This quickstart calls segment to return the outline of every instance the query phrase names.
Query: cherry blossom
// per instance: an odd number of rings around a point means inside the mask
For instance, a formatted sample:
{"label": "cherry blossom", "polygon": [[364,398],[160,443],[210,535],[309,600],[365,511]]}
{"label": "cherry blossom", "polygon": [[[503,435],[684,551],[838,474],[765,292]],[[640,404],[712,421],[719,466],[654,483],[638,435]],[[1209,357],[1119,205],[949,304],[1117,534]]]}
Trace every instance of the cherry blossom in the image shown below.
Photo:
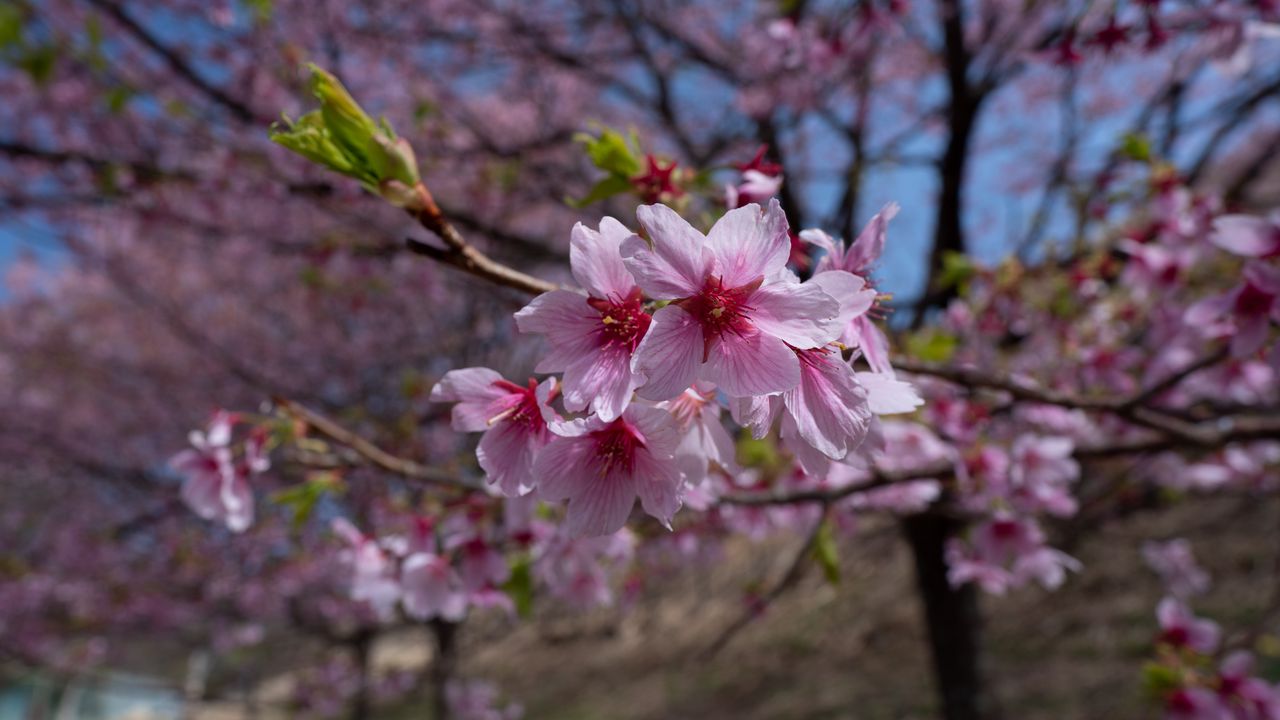
{"label": "cherry blossom", "polygon": [[1213,621],[1196,617],[1182,601],[1172,597],[1165,597],[1156,608],[1160,631],[1159,641],[1175,647],[1185,647],[1200,653],[1209,654],[1216,650],[1220,639],[1220,627]]}
{"label": "cherry blossom", "polygon": [[533,471],[535,456],[550,439],[547,423],[557,421],[558,417],[548,404],[557,391],[557,382],[553,377],[539,383],[531,379],[525,388],[505,380],[495,371],[485,368],[467,368],[448,372],[431,391],[431,401],[436,402],[456,402],[452,414],[452,427],[458,432],[483,432],[477,451],[477,457],[490,482],[508,496],[527,494],[537,485],[537,476]]}
{"label": "cherry blossom", "polygon": [[753,203],[726,213],[705,237],[671,209],[662,205],[643,206],[636,212],[652,246],[636,236],[621,245],[625,263],[647,294],[654,299],[673,301],[654,314],[652,327],[638,348],[632,366],[647,378],[638,395],[656,401],[672,399],[700,379],[713,383],[732,398],[788,391],[800,382],[800,364],[793,350],[820,347],[834,338],[839,304],[818,286],[789,281],[783,273],[789,250],[787,222],[777,201],[772,201],[766,211]]}
{"label": "cherry blossom", "polygon": [[682,473],[675,455],[680,439],[673,417],[663,409],[632,405],[618,418],[608,423],[595,416],[553,425],[555,437],[539,454],[533,472],[539,480],[539,496],[549,500],[569,500],[565,529],[573,536],[606,535],[618,531],[625,523],[638,496],[644,510],[668,527],[681,502]]}
{"label": "cherry blossom", "polygon": [[551,350],[537,365],[537,372],[564,372],[561,387],[566,409],[579,412],[589,406],[602,420],[611,421],[619,416],[644,378],[631,369],[633,355],[649,329],[651,317],[644,307],[640,289],[622,261],[618,248],[634,234],[614,218],[601,219],[599,232],[578,223],[571,233],[570,263],[575,278],[587,291],[587,295],[565,290],[558,290],[540,296],[515,315],[520,331],[545,335]]}

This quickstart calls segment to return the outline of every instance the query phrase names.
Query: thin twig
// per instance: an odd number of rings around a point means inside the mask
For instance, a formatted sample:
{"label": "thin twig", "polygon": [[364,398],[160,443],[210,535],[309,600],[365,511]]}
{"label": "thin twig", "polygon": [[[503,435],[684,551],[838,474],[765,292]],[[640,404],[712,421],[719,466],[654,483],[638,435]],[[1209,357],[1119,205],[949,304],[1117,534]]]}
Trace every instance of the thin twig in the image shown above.
{"label": "thin twig", "polygon": [[424,465],[412,460],[393,455],[327,417],[298,403],[277,396],[273,402],[283,411],[294,418],[303,422],[322,435],[353,450],[374,466],[408,478],[434,484],[475,491],[484,490],[480,484],[445,471]]}
{"label": "thin twig", "polygon": [[826,507],[795,555],[783,577],[761,598],[759,607],[753,607],[744,613],[717,636],[715,640],[698,655],[699,660],[706,660],[715,656],[733,639],[766,609],[800,580],[806,567],[812,562],[811,557],[816,542],[825,521]]}
{"label": "thin twig", "polygon": [[493,260],[465,240],[461,234],[445,216],[425,186],[420,182],[414,189],[414,203],[407,210],[423,227],[435,234],[445,243],[445,248],[437,248],[415,239],[406,240],[411,251],[431,258],[497,284],[535,295],[559,289],[556,284],[528,275],[508,266]]}

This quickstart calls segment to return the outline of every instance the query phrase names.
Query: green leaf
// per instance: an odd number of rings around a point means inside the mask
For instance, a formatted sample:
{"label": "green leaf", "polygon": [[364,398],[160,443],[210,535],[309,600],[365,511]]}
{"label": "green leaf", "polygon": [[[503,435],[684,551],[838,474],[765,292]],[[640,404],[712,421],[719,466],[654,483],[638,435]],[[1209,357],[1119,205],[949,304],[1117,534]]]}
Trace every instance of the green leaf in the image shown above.
{"label": "green leaf", "polygon": [[771,439],[767,438],[756,439],[747,434],[737,441],[737,459],[741,465],[754,468],[770,468],[776,466],[779,461],[779,454],[776,446]]}
{"label": "green leaf", "polygon": [[961,289],[977,272],[976,266],[967,254],[961,252],[949,251],[942,256],[942,268],[939,278],[939,286],[945,289],[950,288]]}
{"label": "green leaf", "polygon": [[413,115],[415,121],[420,122],[438,113],[438,107],[430,100],[423,99],[417,102],[414,108]]}
{"label": "green leaf", "polygon": [[906,345],[908,354],[921,360],[929,362],[940,363],[948,361],[954,353],[958,344],[957,338],[939,329],[926,329],[907,338]]}
{"label": "green leaf", "polygon": [[23,34],[24,18],[22,13],[16,4],[2,3],[0,7],[0,49],[21,44]]}
{"label": "green leaf", "polygon": [[26,52],[18,61],[18,66],[27,72],[37,85],[45,85],[52,78],[58,57],[58,49],[52,44],[34,48]]}
{"label": "green leaf", "polygon": [[259,23],[263,23],[269,21],[272,15],[273,9],[273,0],[242,0],[242,5],[253,13],[255,21]]}
{"label": "green leaf", "polygon": [[629,178],[640,173],[643,166],[622,134],[614,130],[605,128],[598,138],[585,133],[580,134],[575,138],[584,144],[589,156],[596,167],[613,175]]}
{"label": "green leaf", "polygon": [[833,527],[828,519],[824,518],[818,528],[814,539],[812,553],[815,560],[820,566],[828,583],[834,585],[838,583],[840,578],[839,555]]}
{"label": "green leaf", "polygon": [[1145,693],[1154,698],[1160,698],[1182,687],[1183,681],[1182,675],[1177,669],[1155,662],[1148,662],[1143,666],[1141,684]]}
{"label": "green leaf", "polygon": [[1122,138],[1120,151],[1129,159],[1140,162],[1148,162],[1152,157],[1150,140],[1145,135],[1138,133],[1128,133]]}
{"label": "green leaf", "polygon": [[297,529],[306,523],[318,502],[326,493],[340,491],[341,481],[335,474],[326,472],[317,474],[305,482],[277,492],[271,496],[271,502],[291,510],[293,527]]}
{"label": "green leaf", "polygon": [[396,191],[401,191],[418,184],[419,178],[415,155],[407,142],[397,137],[387,121],[375,122],[359,105],[337,78],[313,64],[309,66],[311,71],[311,90],[320,103],[319,109],[309,112],[294,122],[286,116],[283,125],[278,123],[271,128],[270,139],[312,161],[360,181],[372,192],[391,200]]}
{"label": "green leaf", "polygon": [[633,188],[629,178],[621,175],[611,175],[596,183],[583,197],[578,199],[569,198],[565,201],[572,207],[581,208],[617,195],[629,192]]}
{"label": "green leaf", "polygon": [[519,616],[523,618],[528,618],[532,612],[533,594],[533,581],[529,557],[521,555],[512,561],[510,577],[501,589],[511,598]]}
{"label": "green leaf", "polygon": [[107,92],[105,99],[108,109],[113,113],[120,113],[126,108],[129,101],[134,96],[134,92],[129,88],[125,86],[116,86]]}
{"label": "green leaf", "polygon": [[103,32],[100,20],[97,15],[90,15],[85,22],[85,29],[86,35],[91,51],[96,53],[100,48],[103,38]]}

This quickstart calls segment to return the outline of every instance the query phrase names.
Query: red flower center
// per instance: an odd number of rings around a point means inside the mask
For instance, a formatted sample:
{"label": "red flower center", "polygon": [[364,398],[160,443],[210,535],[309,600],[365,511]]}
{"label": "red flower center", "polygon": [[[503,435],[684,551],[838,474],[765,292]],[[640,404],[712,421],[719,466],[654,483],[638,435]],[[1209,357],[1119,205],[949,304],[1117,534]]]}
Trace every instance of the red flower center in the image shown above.
{"label": "red flower center", "polygon": [[632,353],[646,333],[652,321],[651,316],[643,309],[642,291],[638,287],[633,289],[627,297],[620,300],[615,298],[605,299],[589,297],[586,302],[600,313],[602,326],[598,331],[597,339],[600,347],[623,347]]}
{"label": "red flower center", "polygon": [[1275,298],[1272,294],[1258,287],[1251,282],[1246,282],[1236,298],[1234,305],[1235,314],[1246,317],[1268,314]]}
{"label": "red flower center", "polygon": [[494,382],[494,386],[498,387],[511,393],[507,401],[509,406],[503,411],[488,421],[490,425],[502,420],[524,424],[533,429],[540,429],[545,427],[545,421],[542,415],[536,394],[537,386],[537,380],[530,377],[527,387],[522,387],[504,379]]}
{"label": "red flower center", "polygon": [[596,453],[601,462],[601,476],[605,476],[614,471],[623,471],[629,474],[634,473],[637,449],[645,447],[644,439],[634,426],[622,418],[618,418],[602,429],[593,432],[589,434],[596,444]]}
{"label": "red flower center", "polygon": [[754,309],[746,304],[747,300],[762,284],[764,278],[758,278],[750,283],[734,288],[725,288],[720,277],[708,277],[699,294],[677,301],[677,304],[697,320],[702,327],[704,342],[704,352],[703,363],[707,360],[711,347],[723,334],[730,332],[740,335],[747,335],[755,330],[747,315]]}
{"label": "red flower center", "polygon": [[1186,628],[1179,626],[1174,626],[1163,631],[1160,637],[1161,641],[1175,647],[1182,647],[1187,645],[1189,641],[1189,634]]}

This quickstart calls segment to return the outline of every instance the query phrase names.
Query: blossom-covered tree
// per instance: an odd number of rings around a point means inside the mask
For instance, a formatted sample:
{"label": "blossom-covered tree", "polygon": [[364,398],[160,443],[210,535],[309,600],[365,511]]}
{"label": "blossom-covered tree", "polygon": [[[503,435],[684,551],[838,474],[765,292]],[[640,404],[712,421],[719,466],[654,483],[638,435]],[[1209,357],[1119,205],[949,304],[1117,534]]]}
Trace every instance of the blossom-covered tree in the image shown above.
{"label": "blossom-covered tree", "polygon": [[[362,717],[419,679],[378,684],[370,650],[379,634],[426,626],[435,642],[430,680],[439,717],[512,717],[520,712],[486,684],[457,677],[457,627],[470,617],[527,617],[534,597],[581,608],[621,603],[629,586],[661,574],[657,548],[711,548],[778,531],[805,538],[789,573],[760,603],[776,598],[813,559],[834,576],[840,535],[870,514],[898,517],[913,555],[944,717],[986,717],[976,589],[1003,594],[1033,582],[1052,590],[1088,571],[1062,542],[1126,509],[1122,494],[1272,493],[1279,452],[1280,249],[1274,211],[1277,8],[1270,2],[688,2],[245,2],[21,0],[0,6],[1,230],[31,247],[11,264],[0,320],[0,445],[6,452],[0,574],[0,650],[25,663],[71,669],[112,658],[112,641],[141,627],[180,627],[174,650],[233,652],[291,632],[326,648],[299,677],[299,710]],[[1147,558],[1167,584],[1147,685],[1168,717],[1271,717],[1280,703],[1244,653],[1187,605],[1209,583],[1185,544],[1146,545]]]}

